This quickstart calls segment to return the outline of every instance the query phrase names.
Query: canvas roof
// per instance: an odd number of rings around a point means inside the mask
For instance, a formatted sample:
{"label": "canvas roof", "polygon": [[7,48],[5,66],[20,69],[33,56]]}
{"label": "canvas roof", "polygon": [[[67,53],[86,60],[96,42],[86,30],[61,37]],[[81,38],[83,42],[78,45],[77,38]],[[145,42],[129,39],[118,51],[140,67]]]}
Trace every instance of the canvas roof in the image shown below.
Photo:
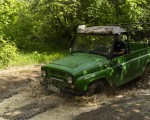
{"label": "canvas roof", "polygon": [[99,26],[87,27],[83,26],[85,27],[82,26],[82,27],[79,26],[77,33],[82,34],[93,34],[108,35],[112,35],[117,34],[115,33],[122,34],[127,33],[126,30],[125,30],[119,26]]}

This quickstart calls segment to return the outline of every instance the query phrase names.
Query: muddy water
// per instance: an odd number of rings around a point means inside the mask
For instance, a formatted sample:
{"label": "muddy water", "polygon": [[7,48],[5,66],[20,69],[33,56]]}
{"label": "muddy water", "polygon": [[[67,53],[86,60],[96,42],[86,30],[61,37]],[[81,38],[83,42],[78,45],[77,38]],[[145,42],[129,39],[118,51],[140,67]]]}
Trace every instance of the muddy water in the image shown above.
{"label": "muddy water", "polygon": [[[150,89],[143,90],[145,89],[137,89],[134,84],[130,84],[121,88],[116,91],[116,95],[108,96],[104,94],[98,94],[91,97],[76,97],[64,94],[57,94],[52,92],[48,94],[42,87],[39,83],[40,75],[40,66],[27,66],[29,67],[16,68],[0,71],[0,120],[27,120],[25,119],[34,120],[69,120],[73,119],[78,120],[86,120],[103,118],[108,120],[117,119],[129,119],[133,117],[135,120],[141,118],[139,119],[150,120]],[[133,113],[134,117],[130,114],[126,111],[130,111],[130,113]],[[109,111],[109,114],[105,115],[106,112]]]}
{"label": "muddy water", "polygon": [[35,82],[31,82],[31,84],[18,92],[17,94],[12,94],[12,96],[3,100],[0,104],[0,111],[1,119],[20,120],[30,119],[33,120],[39,120],[43,119],[48,120],[46,119],[55,120],[66,120],[78,115],[83,112],[87,112],[96,108],[97,108],[98,104],[97,105],[98,101],[96,101],[96,98],[92,97],[88,98],[80,97],[75,97],[67,95],[59,95],[55,93],[52,93],[49,95],[42,89],[39,83],[34,81]]}
{"label": "muddy water", "polygon": [[88,98],[82,97],[76,97],[63,94],[57,94],[52,92],[51,94],[47,94],[40,84],[39,85],[40,73],[40,66],[28,66],[30,67],[17,68],[0,71],[0,120],[26,120],[24,119],[38,120],[45,119],[45,120],[49,119],[56,120],[62,119],[63,120],[72,119],[73,116],[76,116],[83,112],[86,112],[97,108],[98,104],[98,102],[95,97]]}

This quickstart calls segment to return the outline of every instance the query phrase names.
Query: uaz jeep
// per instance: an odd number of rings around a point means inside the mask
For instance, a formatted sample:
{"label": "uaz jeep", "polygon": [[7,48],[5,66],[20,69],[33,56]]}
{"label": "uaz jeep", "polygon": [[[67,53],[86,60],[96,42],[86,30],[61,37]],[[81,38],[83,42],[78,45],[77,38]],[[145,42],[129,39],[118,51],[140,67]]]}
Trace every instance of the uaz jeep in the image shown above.
{"label": "uaz jeep", "polygon": [[[80,26],[77,31],[77,35],[72,48],[71,49],[71,54],[64,58],[51,63],[45,65],[41,67],[42,79],[41,83],[48,89],[57,92],[62,92],[78,94],[93,94],[97,90],[109,89],[112,87],[117,87],[122,85],[140,76],[148,77],[147,76],[150,70],[150,47],[148,43],[138,42],[138,43],[134,41],[129,39],[127,31],[122,28],[118,26],[96,26],[92,27]],[[118,57],[113,57],[112,53],[114,44],[113,37],[115,33],[119,33],[123,38],[121,39],[125,40],[127,50],[126,54]]]}

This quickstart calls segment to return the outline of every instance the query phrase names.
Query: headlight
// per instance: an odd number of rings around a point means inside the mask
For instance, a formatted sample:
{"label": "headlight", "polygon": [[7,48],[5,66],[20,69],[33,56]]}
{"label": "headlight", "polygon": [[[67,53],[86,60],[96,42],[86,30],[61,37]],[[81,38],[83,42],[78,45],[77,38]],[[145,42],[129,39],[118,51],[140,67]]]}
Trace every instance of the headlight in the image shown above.
{"label": "headlight", "polygon": [[67,79],[68,83],[71,84],[73,83],[73,79],[70,75]]}
{"label": "headlight", "polygon": [[45,79],[47,75],[47,74],[46,70],[42,70],[41,72],[43,80],[44,79]]}

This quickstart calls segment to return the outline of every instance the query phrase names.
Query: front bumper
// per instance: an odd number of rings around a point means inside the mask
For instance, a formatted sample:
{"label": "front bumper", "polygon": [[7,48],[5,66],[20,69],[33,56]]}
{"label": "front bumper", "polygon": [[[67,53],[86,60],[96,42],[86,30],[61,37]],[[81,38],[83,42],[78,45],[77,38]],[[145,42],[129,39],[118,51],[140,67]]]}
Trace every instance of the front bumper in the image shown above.
{"label": "front bumper", "polygon": [[65,93],[76,96],[82,96],[84,94],[80,92],[79,92],[66,88],[65,88],[61,91],[64,93]]}
{"label": "front bumper", "polygon": [[[85,93],[78,92],[72,89],[66,88],[60,88],[60,92],[63,93],[72,95],[77,96],[81,96]],[[44,85],[44,89],[49,90],[50,90],[48,87],[50,84],[46,82],[42,81],[40,81],[40,83],[43,87]],[[51,89],[51,91],[52,91],[52,90]],[[54,92],[55,92],[55,91],[54,90]]]}

